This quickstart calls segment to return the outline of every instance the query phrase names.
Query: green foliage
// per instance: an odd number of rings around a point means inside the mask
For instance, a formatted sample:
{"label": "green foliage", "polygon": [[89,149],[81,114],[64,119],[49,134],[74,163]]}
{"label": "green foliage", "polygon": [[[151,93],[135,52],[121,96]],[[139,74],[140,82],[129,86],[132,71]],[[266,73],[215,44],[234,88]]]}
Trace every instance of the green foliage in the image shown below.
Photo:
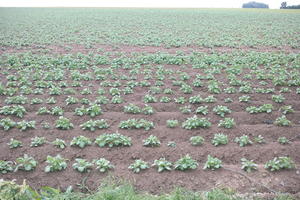
{"label": "green foliage", "polygon": [[93,162],[96,166],[96,170],[97,169],[101,172],[103,173],[109,170],[114,168],[114,164],[113,166],[110,161],[105,159],[106,158],[101,158],[97,160],[93,160]]}
{"label": "green foliage", "polygon": [[151,147],[155,147],[160,146],[160,142],[158,138],[156,136],[152,135],[149,136],[149,137],[144,140],[143,141],[143,145],[146,146]]}
{"label": "green foliage", "polygon": [[95,143],[100,147],[109,146],[107,147],[122,146],[131,146],[131,138],[118,133],[106,134],[106,133],[101,135],[96,138]]}
{"label": "green foliage", "polygon": [[225,145],[228,143],[228,136],[222,133],[216,133],[214,136],[214,137],[211,142],[212,142],[212,143],[214,146]]}
{"label": "green foliage", "polygon": [[153,122],[148,121],[144,119],[129,119],[125,121],[121,121],[119,125],[119,128],[124,129],[139,129],[144,128],[146,130],[151,130],[149,129],[154,128],[154,126]]}
{"label": "green foliage", "polygon": [[285,115],[290,113],[294,113],[294,110],[291,105],[285,105],[287,106],[282,106],[280,109],[280,110],[284,116]]}
{"label": "green foliage", "polygon": [[66,146],[66,144],[64,140],[56,138],[52,143],[53,145],[61,149],[64,149]]}
{"label": "green foliage", "polygon": [[203,137],[199,136],[194,136],[190,138],[190,143],[194,146],[198,146],[203,144],[205,140],[204,139]]}
{"label": "green foliage", "polygon": [[74,125],[71,123],[69,119],[62,116],[60,116],[58,120],[56,120],[55,124],[56,128],[64,130],[68,130],[73,128]]}
{"label": "green foliage", "polygon": [[60,171],[66,169],[67,167],[66,159],[65,159],[58,154],[58,155],[54,157],[49,155],[47,156],[46,163],[48,163],[48,164],[45,168],[45,172],[51,172]]}
{"label": "green foliage", "polygon": [[35,123],[37,122],[33,121],[27,121],[23,120],[23,121],[18,122],[16,125],[17,128],[21,130],[19,131],[25,131],[29,129],[35,129]]}
{"label": "green foliage", "polygon": [[192,129],[203,128],[209,128],[211,126],[211,122],[209,122],[209,119],[203,118],[198,118],[195,114],[194,116],[186,119],[187,120],[182,123],[182,128],[190,130]]}
{"label": "green foliage", "polygon": [[72,165],[73,169],[77,170],[77,171],[82,173],[83,172],[87,172],[92,168],[93,164],[84,159],[78,158],[75,159],[76,162]]}
{"label": "green foliage", "polygon": [[102,110],[100,105],[94,104],[91,105],[91,106],[86,109],[86,114],[87,114],[91,117],[95,117],[101,114],[102,114]]}
{"label": "green foliage", "polygon": [[7,131],[12,128],[16,126],[16,123],[9,118],[4,118],[0,120],[0,127],[1,127],[6,131]]}
{"label": "green foliage", "polygon": [[167,120],[166,123],[167,123],[167,127],[170,128],[174,128],[178,126],[179,126],[179,124],[178,120]]}
{"label": "green foliage", "polygon": [[109,128],[109,126],[106,120],[104,119],[100,119],[102,120],[90,120],[80,125],[80,127],[84,130],[95,131],[97,129],[104,129]]}
{"label": "green foliage", "polygon": [[149,94],[148,94],[144,96],[144,103],[153,103],[157,102],[157,101],[156,97],[153,96]]}
{"label": "green foliage", "polygon": [[35,169],[38,163],[33,157],[29,156],[26,154],[23,155],[25,156],[17,158],[16,161],[16,166],[15,171],[19,170],[30,171]]}
{"label": "green foliage", "polygon": [[207,160],[203,168],[204,169],[209,169],[213,170],[218,169],[222,167],[222,161],[217,158],[213,157],[209,155],[208,154]]}
{"label": "green foliage", "polygon": [[132,104],[128,104],[130,105],[124,106],[124,111],[125,113],[129,113],[136,114],[141,113],[141,108],[136,105]]}
{"label": "green foliage", "polygon": [[185,155],[185,156],[180,158],[180,159],[175,162],[174,167],[174,168],[178,170],[183,171],[191,169],[196,169],[198,166],[198,164],[196,160],[192,159],[189,155]]}
{"label": "green foliage", "polygon": [[276,171],[284,169],[291,169],[295,168],[295,165],[291,158],[289,157],[283,156],[285,157],[276,157],[272,160],[270,160],[265,164],[265,168],[271,171]]}
{"label": "green foliage", "polygon": [[56,106],[52,108],[50,113],[53,115],[62,116],[64,114],[64,110],[60,107],[58,106]]}
{"label": "green foliage", "polygon": [[245,135],[243,135],[239,137],[236,137],[234,141],[239,144],[239,146],[243,147],[247,145],[251,145],[253,143],[249,138],[249,136]]}
{"label": "green foliage", "polygon": [[148,167],[149,169],[149,167],[148,163],[142,160],[138,159],[133,162],[135,163],[133,163],[127,168],[130,169],[135,173],[138,173],[142,170],[146,170]]}
{"label": "green foliage", "polygon": [[0,110],[0,114],[5,115],[14,115],[20,118],[24,118],[23,117],[26,112],[26,110],[23,106],[19,105],[14,105],[12,106],[3,106]]}
{"label": "green foliage", "polygon": [[277,103],[284,103],[282,102],[286,99],[281,95],[272,95],[272,100]]}
{"label": "green foliage", "polygon": [[224,120],[220,120],[219,124],[218,125],[219,127],[223,127],[227,129],[233,128],[235,126],[235,122],[233,118],[224,118]]}
{"label": "green foliage", "polygon": [[37,137],[31,138],[31,145],[29,146],[33,147],[37,147],[42,145],[46,143],[46,141],[45,137],[39,137],[35,136]]}
{"label": "green foliage", "polygon": [[83,148],[87,146],[87,145],[91,145],[92,143],[91,139],[81,135],[76,137],[75,137],[71,140],[70,145],[73,146],[77,146],[81,148]]}
{"label": "green foliage", "polygon": [[22,147],[22,142],[18,140],[11,138],[9,143],[8,144],[11,149],[14,148]]}
{"label": "green foliage", "polygon": [[261,144],[265,143],[264,137],[260,135],[254,137],[254,141],[259,144]]}
{"label": "green foliage", "polygon": [[285,137],[279,137],[277,141],[279,141],[277,142],[283,145],[288,144],[291,142]]}
{"label": "green foliage", "polygon": [[242,166],[241,169],[242,169],[249,173],[250,172],[254,170],[257,170],[257,166],[259,165],[255,164],[253,160],[247,160],[246,158],[242,158],[241,161]]}
{"label": "green foliage", "polygon": [[277,118],[276,119],[274,122],[275,125],[280,126],[290,126],[292,124],[290,120],[287,119],[285,115],[283,115]]}
{"label": "green foliage", "polygon": [[157,167],[158,172],[169,171],[173,170],[172,169],[172,163],[168,161],[164,158],[161,158],[157,160],[154,160],[154,163],[151,165]]}
{"label": "green foliage", "polygon": [[14,170],[13,166],[13,162],[12,161],[8,161],[0,160],[0,172],[1,174],[5,174]]}
{"label": "green foliage", "polygon": [[227,114],[231,113],[231,110],[226,106],[221,106],[219,105],[213,108],[213,112],[214,112],[218,115],[222,117],[225,117],[225,114]]}
{"label": "green foliage", "polygon": [[206,115],[208,114],[208,106],[201,106],[197,108],[195,112],[197,113],[195,114],[199,114]]}

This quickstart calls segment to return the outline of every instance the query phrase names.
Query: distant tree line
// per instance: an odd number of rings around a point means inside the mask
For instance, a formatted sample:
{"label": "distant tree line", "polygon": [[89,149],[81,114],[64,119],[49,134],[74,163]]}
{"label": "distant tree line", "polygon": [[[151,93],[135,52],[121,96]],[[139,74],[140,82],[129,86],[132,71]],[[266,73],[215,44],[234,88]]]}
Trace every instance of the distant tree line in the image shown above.
{"label": "distant tree line", "polygon": [[245,2],[242,6],[242,8],[267,8],[268,10],[269,6],[267,4],[253,1],[250,2],[246,3]]}
{"label": "distant tree line", "polygon": [[287,2],[282,2],[281,5],[280,9],[300,9],[300,5],[297,5],[287,6]]}

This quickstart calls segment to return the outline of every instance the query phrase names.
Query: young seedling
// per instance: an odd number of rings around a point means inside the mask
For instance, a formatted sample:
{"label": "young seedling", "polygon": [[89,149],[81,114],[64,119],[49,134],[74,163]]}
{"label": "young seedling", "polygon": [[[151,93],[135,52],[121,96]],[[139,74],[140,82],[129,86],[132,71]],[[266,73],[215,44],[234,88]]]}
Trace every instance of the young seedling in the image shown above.
{"label": "young seedling", "polygon": [[160,172],[167,171],[171,171],[172,169],[172,163],[168,161],[164,158],[160,158],[159,160],[155,160],[152,166],[156,166],[159,173]]}
{"label": "young seedling", "polygon": [[128,168],[132,170],[134,173],[138,173],[142,170],[144,170],[148,168],[149,168],[149,167],[148,163],[142,160],[138,159],[136,160],[135,161],[135,162],[131,164]]}

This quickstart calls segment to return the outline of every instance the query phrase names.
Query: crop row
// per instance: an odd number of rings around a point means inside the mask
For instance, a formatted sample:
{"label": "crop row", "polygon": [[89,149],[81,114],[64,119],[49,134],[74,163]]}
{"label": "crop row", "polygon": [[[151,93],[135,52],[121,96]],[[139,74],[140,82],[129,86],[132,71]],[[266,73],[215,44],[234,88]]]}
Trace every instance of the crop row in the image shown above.
{"label": "crop row", "polygon": [[[82,135],[74,137],[73,138],[70,143],[70,146],[78,147],[79,148],[83,148],[90,145],[94,142],[97,146],[102,147],[128,146],[132,146],[132,140],[130,137],[117,133],[110,133],[112,134],[104,133],[100,135],[93,141],[92,139]],[[51,142],[47,141],[45,137],[37,137],[31,138],[31,142],[30,147],[38,147],[43,145],[47,143],[53,145],[58,148],[63,149],[67,147],[66,141],[57,138]],[[236,137],[233,141],[241,147],[254,144],[254,142],[261,145],[267,143],[267,142],[262,135],[254,136],[253,140],[247,135],[243,135],[239,137]],[[225,145],[228,144],[229,140],[227,135],[223,133],[216,133],[211,140],[211,144],[215,146]],[[148,147],[158,147],[162,144],[158,137],[151,135],[143,140],[143,146]],[[192,136],[189,140],[190,144],[194,146],[200,146],[205,143],[205,139],[201,136]],[[23,143],[19,140],[11,138],[8,144],[8,146],[12,149],[18,148],[23,146]],[[285,137],[278,137],[278,143],[283,145],[292,143],[291,141]],[[177,143],[171,141],[166,145],[170,147],[175,147]]]}
{"label": "crop row", "polygon": [[[199,163],[187,154],[176,161],[174,164],[164,158],[159,159],[154,161],[152,165],[157,168],[158,172],[166,171],[170,171],[173,169],[183,171],[194,169],[198,167]],[[29,171],[33,170],[37,167],[38,163],[34,158],[26,154],[23,155],[25,156],[17,158],[15,162],[10,161],[6,161],[0,160],[0,172],[3,174],[13,171],[23,170],[24,171]],[[94,165],[101,172],[105,172],[109,170],[114,168],[114,165],[108,160],[104,158],[96,159],[90,162],[85,159],[80,158],[76,158],[75,162],[72,166],[74,169],[80,172],[86,172],[91,170]],[[267,161],[264,167],[271,171],[276,171],[284,169],[291,169],[295,168],[295,164],[290,157],[275,157],[271,160]],[[64,158],[59,155],[53,156],[48,155],[46,161],[47,165],[45,168],[45,172],[52,172],[59,171],[63,170],[67,168],[67,159]],[[139,173],[143,170],[150,168],[149,163],[140,159],[137,159],[127,167],[135,173]],[[219,159],[210,155],[208,155],[206,163],[204,165],[203,169],[209,169],[214,170],[222,168],[222,161]],[[256,170],[258,165],[251,160],[248,160],[242,157],[241,162],[242,166],[241,168],[246,171],[249,172]]]}

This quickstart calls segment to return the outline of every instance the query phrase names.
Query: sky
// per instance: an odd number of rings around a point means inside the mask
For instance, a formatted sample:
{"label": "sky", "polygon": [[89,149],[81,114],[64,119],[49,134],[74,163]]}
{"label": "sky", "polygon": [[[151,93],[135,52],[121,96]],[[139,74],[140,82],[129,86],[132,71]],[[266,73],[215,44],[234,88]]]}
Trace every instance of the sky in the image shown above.
{"label": "sky", "polygon": [[[0,7],[172,7],[179,8],[177,7],[190,8],[241,8],[242,4],[254,0],[0,0]],[[268,4],[270,8],[275,9],[279,9],[280,5],[283,0],[255,0],[255,1],[264,3]],[[290,0],[285,2],[289,5],[296,5],[300,4],[300,0]]]}

